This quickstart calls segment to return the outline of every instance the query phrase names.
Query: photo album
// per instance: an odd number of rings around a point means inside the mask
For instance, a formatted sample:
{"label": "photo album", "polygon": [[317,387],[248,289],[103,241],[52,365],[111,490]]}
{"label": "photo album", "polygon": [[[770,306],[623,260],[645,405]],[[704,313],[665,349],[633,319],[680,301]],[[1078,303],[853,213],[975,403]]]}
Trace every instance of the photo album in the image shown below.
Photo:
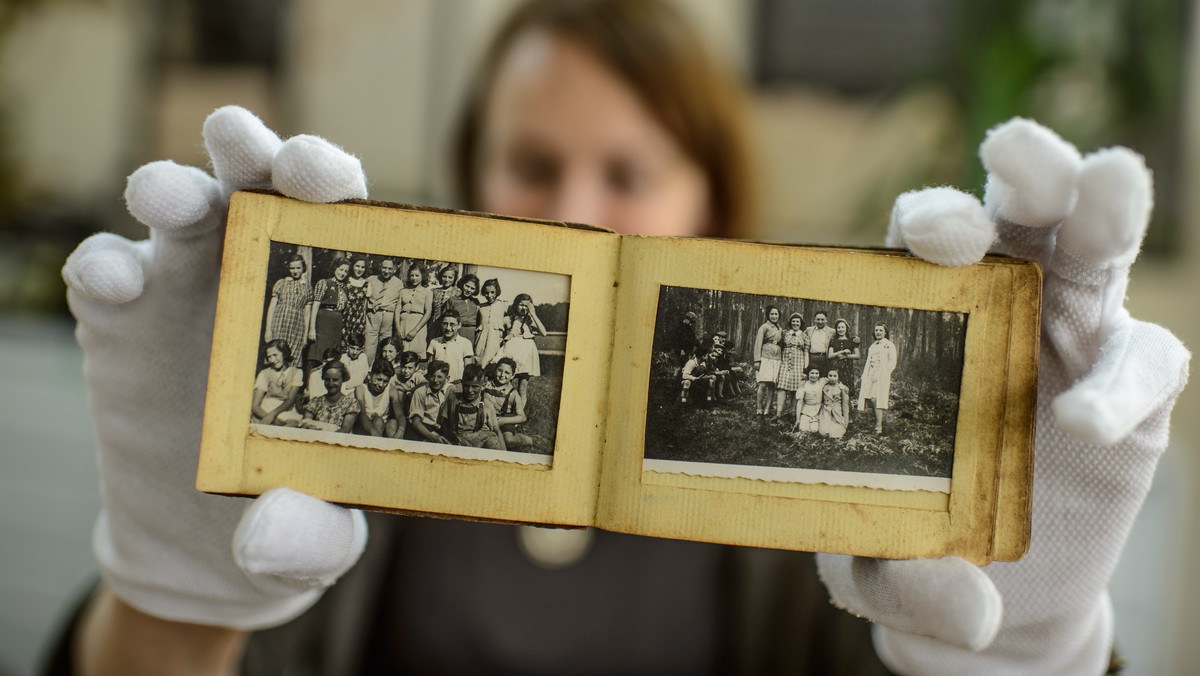
{"label": "photo album", "polygon": [[196,488],[210,493],[253,496],[282,485],[345,506],[424,516],[605,530],[714,543],[895,558],[961,557],[977,564],[1018,560],[1029,545],[1042,270],[1035,262],[996,256],[962,268],[939,267],[899,250],[802,246],[729,240],[621,235],[598,228],[360,200],[316,205],[261,191],[239,191],[230,200]]}

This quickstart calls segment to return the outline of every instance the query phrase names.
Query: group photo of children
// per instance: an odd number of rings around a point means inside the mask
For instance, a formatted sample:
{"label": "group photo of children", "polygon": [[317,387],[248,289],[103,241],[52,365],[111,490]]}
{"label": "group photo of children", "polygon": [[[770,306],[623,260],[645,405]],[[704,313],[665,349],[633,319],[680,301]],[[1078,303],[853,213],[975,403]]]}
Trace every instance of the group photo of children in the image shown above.
{"label": "group photo of children", "polygon": [[966,314],[862,305],[799,298],[663,286],[660,291],[648,395],[645,455],[646,459],[908,475],[949,478],[951,474],[966,330]]}
{"label": "group photo of children", "polygon": [[459,263],[327,249],[271,242],[258,365],[250,414],[251,423],[508,451],[552,455],[557,424],[570,282],[566,276]]}

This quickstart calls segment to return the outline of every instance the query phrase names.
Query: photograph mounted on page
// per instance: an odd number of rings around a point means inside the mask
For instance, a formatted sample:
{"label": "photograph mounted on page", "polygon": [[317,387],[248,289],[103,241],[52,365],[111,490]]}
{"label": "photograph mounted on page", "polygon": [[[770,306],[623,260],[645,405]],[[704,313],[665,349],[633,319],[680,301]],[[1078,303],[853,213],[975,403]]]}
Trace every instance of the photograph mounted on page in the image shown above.
{"label": "photograph mounted on page", "polygon": [[281,484],[336,503],[395,512],[489,521],[597,527],[631,533],[734,544],[906,558],[955,554],[976,562],[1017,559],[1027,546],[1041,269],[1027,261],[995,257],[965,268],[942,268],[895,250],[789,246],[726,240],[627,236],[589,227],[365,201],[313,204],[249,190],[231,197],[197,486],[214,494],[257,495]]}

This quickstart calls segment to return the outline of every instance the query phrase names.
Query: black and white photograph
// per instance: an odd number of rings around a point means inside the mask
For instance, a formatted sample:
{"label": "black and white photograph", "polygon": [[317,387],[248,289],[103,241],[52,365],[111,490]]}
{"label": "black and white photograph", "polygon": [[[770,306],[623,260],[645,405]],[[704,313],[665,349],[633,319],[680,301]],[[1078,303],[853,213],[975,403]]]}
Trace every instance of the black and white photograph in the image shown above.
{"label": "black and white photograph", "polygon": [[967,321],[964,313],[830,302],[783,295],[771,296],[717,290],[662,286],[659,293],[648,392],[643,470],[648,471],[949,493],[953,464]]}
{"label": "black and white photograph", "polygon": [[258,359],[250,417],[254,432],[266,436],[393,450],[400,448],[461,457],[550,465],[558,421],[571,282],[566,275],[299,245],[271,241]]}

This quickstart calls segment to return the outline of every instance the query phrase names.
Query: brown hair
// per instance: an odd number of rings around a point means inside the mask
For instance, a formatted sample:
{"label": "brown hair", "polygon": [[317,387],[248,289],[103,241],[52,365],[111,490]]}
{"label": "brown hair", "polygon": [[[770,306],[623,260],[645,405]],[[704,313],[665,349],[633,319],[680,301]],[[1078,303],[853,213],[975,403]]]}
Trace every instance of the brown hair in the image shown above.
{"label": "brown hair", "polygon": [[752,229],[753,209],[749,156],[745,134],[744,93],[738,81],[713,61],[700,39],[674,8],[662,0],[530,0],[510,15],[493,40],[458,122],[454,145],[454,177],[459,201],[467,208],[479,209],[478,153],[487,100],[499,65],[515,40],[528,31],[540,29],[582,45],[627,83],[655,118],[705,174],[710,190],[711,229],[704,234],[731,237],[744,236]]}

